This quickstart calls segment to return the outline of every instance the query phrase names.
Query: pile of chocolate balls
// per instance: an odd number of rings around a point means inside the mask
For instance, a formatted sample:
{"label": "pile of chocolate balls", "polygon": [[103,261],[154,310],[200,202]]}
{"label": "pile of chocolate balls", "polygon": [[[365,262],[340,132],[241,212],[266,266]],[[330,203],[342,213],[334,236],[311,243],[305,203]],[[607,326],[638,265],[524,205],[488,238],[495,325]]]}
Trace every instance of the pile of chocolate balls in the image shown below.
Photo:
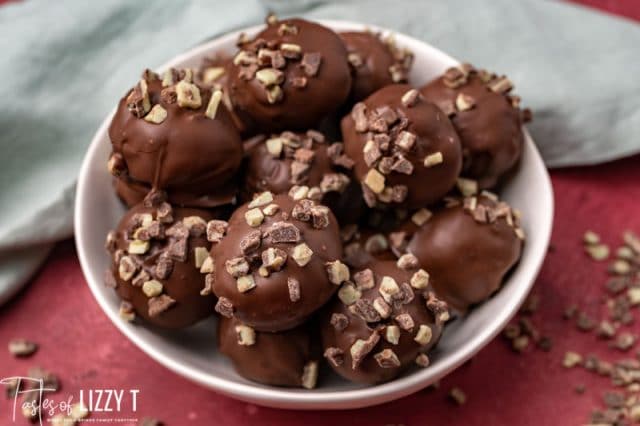
{"label": "pile of chocolate balls", "polygon": [[464,64],[450,69],[421,88],[411,86],[413,55],[388,36],[371,32],[337,33],[317,23],[299,19],[280,20],[269,15],[265,28],[253,37],[239,36],[236,53],[212,52],[198,69],[171,69],[160,75],[147,69],[119,103],[109,129],[112,151],[108,163],[117,195],[129,209],[105,243],[112,260],[104,280],[121,297],[121,318],[168,329],[183,329],[215,314],[219,351],[229,357],[240,376],[268,385],[315,388],[322,361],[347,380],[370,384],[389,381],[411,368],[429,368],[429,357],[451,318],[466,312],[495,293],[521,255],[525,236],[520,224],[520,212],[499,199],[497,190],[517,167],[523,146],[522,124],[530,118],[507,78]]}

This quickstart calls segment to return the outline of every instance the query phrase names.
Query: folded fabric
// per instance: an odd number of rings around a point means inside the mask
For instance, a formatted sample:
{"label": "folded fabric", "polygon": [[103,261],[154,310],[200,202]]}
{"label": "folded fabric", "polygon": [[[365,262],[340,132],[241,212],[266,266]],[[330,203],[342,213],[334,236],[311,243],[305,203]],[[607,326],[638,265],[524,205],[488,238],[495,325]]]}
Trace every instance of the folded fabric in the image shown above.
{"label": "folded fabric", "polygon": [[0,87],[0,206],[0,266],[3,276],[12,276],[12,265],[27,264],[8,260],[20,248],[24,259],[37,259],[28,249],[71,236],[74,184],[84,153],[98,125],[145,67],[154,67],[207,38],[240,27],[261,22],[268,10],[314,18],[347,19],[380,25],[423,39],[456,57],[510,75],[526,105],[534,109],[535,119],[530,128],[549,166],[589,164],[625,156],[640,150],[640,87],[635,79],[640,73],[640,58],[637,51],[640,41],[640,27],[628,21],[562,3],[541,0],[355,1],[236,0],[232,2],[178,2],[167,0],[140,3],[123,0],[96,3],[77,0],[61,2],[27,1],[0,7]]}

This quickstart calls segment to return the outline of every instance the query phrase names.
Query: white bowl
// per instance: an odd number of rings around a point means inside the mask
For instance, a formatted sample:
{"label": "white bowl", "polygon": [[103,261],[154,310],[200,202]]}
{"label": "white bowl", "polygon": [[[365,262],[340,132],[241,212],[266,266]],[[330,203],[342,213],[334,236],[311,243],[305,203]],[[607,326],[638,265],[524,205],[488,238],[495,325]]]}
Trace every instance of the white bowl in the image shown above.
{"label": "white bowl", "polygon": [[[122,321],[118,316],[119,302],[114,291],[103,284],[103,274],[109,263],[103,244],[106,233],[115,226],[124,212],[124,208],[115,196],[106,166],[110,146],[107,131],[113,113],[106,118],[97,132],[84,159],[78,182],[75,212],[75,232],[77,249],[84,274],[98,303],[120,331],[152,358],[176,373],[223,394],[260,405],[293,409],[342,409],[362,407],[383,403],[408,395],[435,382],[468,360],[497,335],[516,312],[529,291],[544,259],[550,237],[553,212],[552,188],[546,169],[530,135],[525,130],[525,143],[522,162],[518,172],[503,190],[500,196],[524,212],[524,227],[528,237],[521,260],[500,292],[466,316],[449,324],[435,352],[431,356],[431,366],[425,369],[413,370],[388,383],[374,386],[364,386],[350,383],[331,374],[321,378],[318,389],[310,390],[272,387],[250,382],[236,374],[228,361],[215,350],[215,319],[210,319],[181,332],[165,332]],[[420,86],[458,62],[427,43],[396,33],[397,43],[412,50],[416,57],[410,78],[413,85]],[[203,57],[215,51],[233,51],[239,32],[234,32],[201,45],[173,59],[159,71],[172,67],[197,66]],[[325,25],[339,31],[371,29],[387,32],[387,30],[350,22],[321,21]],[[249,34],[257,33],[261,25],[243,30]]]}

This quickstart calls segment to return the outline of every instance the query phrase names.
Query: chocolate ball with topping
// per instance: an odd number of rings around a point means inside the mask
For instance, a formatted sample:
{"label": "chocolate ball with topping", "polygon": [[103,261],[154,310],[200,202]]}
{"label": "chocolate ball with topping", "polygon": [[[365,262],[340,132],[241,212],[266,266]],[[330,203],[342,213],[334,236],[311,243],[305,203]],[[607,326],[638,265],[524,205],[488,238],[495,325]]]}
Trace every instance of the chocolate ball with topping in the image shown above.
{"label": "chocolate ball with topping", "polygon": [[322,25],[300,19],[270,20],[266,28],[253,39],[242,43],[230,69],[230,90],[231,98],[238,113],[257,124],[258,128],[265,132],[277,131],[287,129],[307,129],[316,125],[327,115],[338,109],[348,97],[351,85],[351,77],[345,47],[338,35]]}
{"label": "chocolate ball with topping", "polygon": [[213,246],[211,254],[215,261],[216,278],[213,290],[219,299],[216,309],[223,316],[234,317],[259,331],[275,332],[290,329],[302,323],[334,294],[340,284],[349,278],[349,269],[341,262],[342,252],[337,221],[329,208],[305,197],[307,193],[294,186],[290,194],[273,195],[269,192],[260,193],[250,202],[238,208],[231,217],[226,235],[221,241]]}
{"label": "chocolate ball with topping", "polygon": [[129,210],[120,222],[115,231],[110,232],[107,238],[107,248],[112,258],[112,268],[106,274],[106,284],[114,288],[124,302],[122,313],[128,317],[135,315],[156,326],[175,329],[188,326],[213,314],[215,303],[211,290],[212,281],[214,277],[213,260],[209,256],[211,242],[207,240],[207,228],[219,224],[225,226],[226,222],[219,220],[210,211],[188,208],[175,208],[153,194],[142,203]]}
{"label": "chocolate ball with topping", "polygon": [[434,103],[450,117],[462,143],[464,155],[463,170],[462,175],[479,181],[480,187],[485,189],[496,186],[504,175],[515,167],[521,155],[524,138],[521,125],[530,119],[530,112],[519,108],[520,98],[510,94],[512,83],[504,76],[499,77],[484,70],[477,70],[470,65],[465,64],[447,70],[443,75],[424,86],[420,90],[427,100]]}
{"label": "chocolate ball with topping", "polygon": [[498,200],[494,194],[486,192],[481,196],[471,195],[458,202],[450,201],[448,207],[434,213],[418,226],[416,222],[409,225],[415,232],[406,233],[406,252],[414,254],[421,265],[433,277],[433,286],[436,294],[458,310],[465,311],[470,307],[487,299],[500,288],[505,276],[518,261],[523,247],[524,233],[520,226],[520,214],[506,203]]}
{"label": "chocolate ball with topping", "polygon": [[350,99],[354,102],[361,101],[376,91],[390,84],[408,82],[408,76],[413,60],[413,55],[410,51],[398,47],[391,36],[384,37],[380,34],[367,31],[363,32],[345,32],[339,34],[343,41],[348,53],[348,60],[351,67],[353,80]]}
{"label": "chocolate ball with topping", "polygon": [[321,326],[324,355],[328,362],[337,373],[352,381],[371,384],[388,381],[396,377],[404,370],[415,364],[425,368],[429,364],[428,353],[439,340],[444,322],[449,319],[447,304],[438,299],[430,289],[428,274],[418,266],[416,258],[408,254],[397,261],[374,261],[366,269],[354,270],[353,280],[342,285],[335,300],[327,307]]}
{"label": "chocolate ball with topping", "polygon": [[227,318],[223,317],[219,319],[217,338],[220,352],[230,358],[236,371],[244,378],[267,385],[294,387],[315,388],[317,380],[319,356],[317,346],[313,341],[314,335],[307,324],[285,331],[273,333],[257,331],[243,323],[236,318]]}
{"label": "chocolate ball with topping", "polygon": [[344,147],[342,143],[330,144],[323,134],[312,129],[304,133],[295,133],[287,131],[268,137],[263,137],[249,149],[246,167],[244,192],[246,197],[260,192],[269,191],[275,194],[287,193],[294,186],[308,188],[308,197],[329,207],[342,224],[356,222],[364,210],[364,202],[356,202],[362,200],[360,185],[351,179],[352,160],[344,154]]}
{"label": "chocolate ball with topping", "polygon": [[418,92],[407,85],[390,85],[376,92],[364,101],[355,105],[350,113],[342,119],[341,125],[346,154],[355,161],[354,174],[361,183],[365,201],[371,207],[389,206],[412,209],[437,202],[454,186],[462,165],[461,145],[455,130],[446,115],[433,104],[424,100]]}
{"label": "chocolate ball with topping", "polygon": [[120,102],[110,126],[109,133],[112,145],[112,153],[108,163],[109,170],[129,187],[163,190],[167,192],[172,203],[192,207],[212,207],[233,202],[236,190],[236,174],[242,161],[242,145],[240,136],[222,100],[222,91],[204,88],[193,83],[193,71],[169,69],[163,77],[147,70],[139,82]]}

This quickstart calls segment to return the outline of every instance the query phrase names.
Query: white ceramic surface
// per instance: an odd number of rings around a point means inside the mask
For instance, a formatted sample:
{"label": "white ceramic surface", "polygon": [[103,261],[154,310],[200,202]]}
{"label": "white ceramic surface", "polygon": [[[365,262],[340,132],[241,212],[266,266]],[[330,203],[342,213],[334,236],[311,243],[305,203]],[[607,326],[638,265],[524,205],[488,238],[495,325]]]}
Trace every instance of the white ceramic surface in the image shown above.
{"label": "white ceramic surface", "polygon": [[[524,213],[524,225],[528,238],[521,261],[499,293],[465,317],[454,321],[448,325],[437,350],[430,355],[432,363],[428,368],[411,370],[392,382],[375,386],[365,386],[349,383],[325,370],[316,390],[307,390],[270,387],[248,381],[235,374],[229,362],[215,350],[215,319],[210,319],[182,332],[166,332],[124,322],[118,316],[119,302],[114,291],[103,286],[103,273],[108,265],[108,257],[103,247],[104,237],[116,224],[124,210],[113,192],[106,164],[110,149],[107,131],[111,113],[98,130],[85,157],[78,181],[75,215],[75,230],[77,249],[86,279],[98,303],[120,331],[154,359],[176,373],[223,394],[261,405],[294,409],[342,409],[369,406],[393,400],[412,393],[438,380],[470,358],[499,333],[520,306],[532,285],[545,256],[551,232],[553,212],[552,188],[544,165],[531,137],[527,132],[522,162],[519,170],[500,195]],[[412,83],[418,87],[458,62],[427,43],[396,33],[397,44],[410,48],[415,54],[415,62],[410,78]],[[232,51],[239,31],[211,41],[175,58],[159,71],[171,66],[196,66],[204,56],[215,51]],[[336,30],[363,30],[365,25],[338,21],[322,21],[326,25]],[[243,30],[250,34],[255,33],[259,27]]]}

